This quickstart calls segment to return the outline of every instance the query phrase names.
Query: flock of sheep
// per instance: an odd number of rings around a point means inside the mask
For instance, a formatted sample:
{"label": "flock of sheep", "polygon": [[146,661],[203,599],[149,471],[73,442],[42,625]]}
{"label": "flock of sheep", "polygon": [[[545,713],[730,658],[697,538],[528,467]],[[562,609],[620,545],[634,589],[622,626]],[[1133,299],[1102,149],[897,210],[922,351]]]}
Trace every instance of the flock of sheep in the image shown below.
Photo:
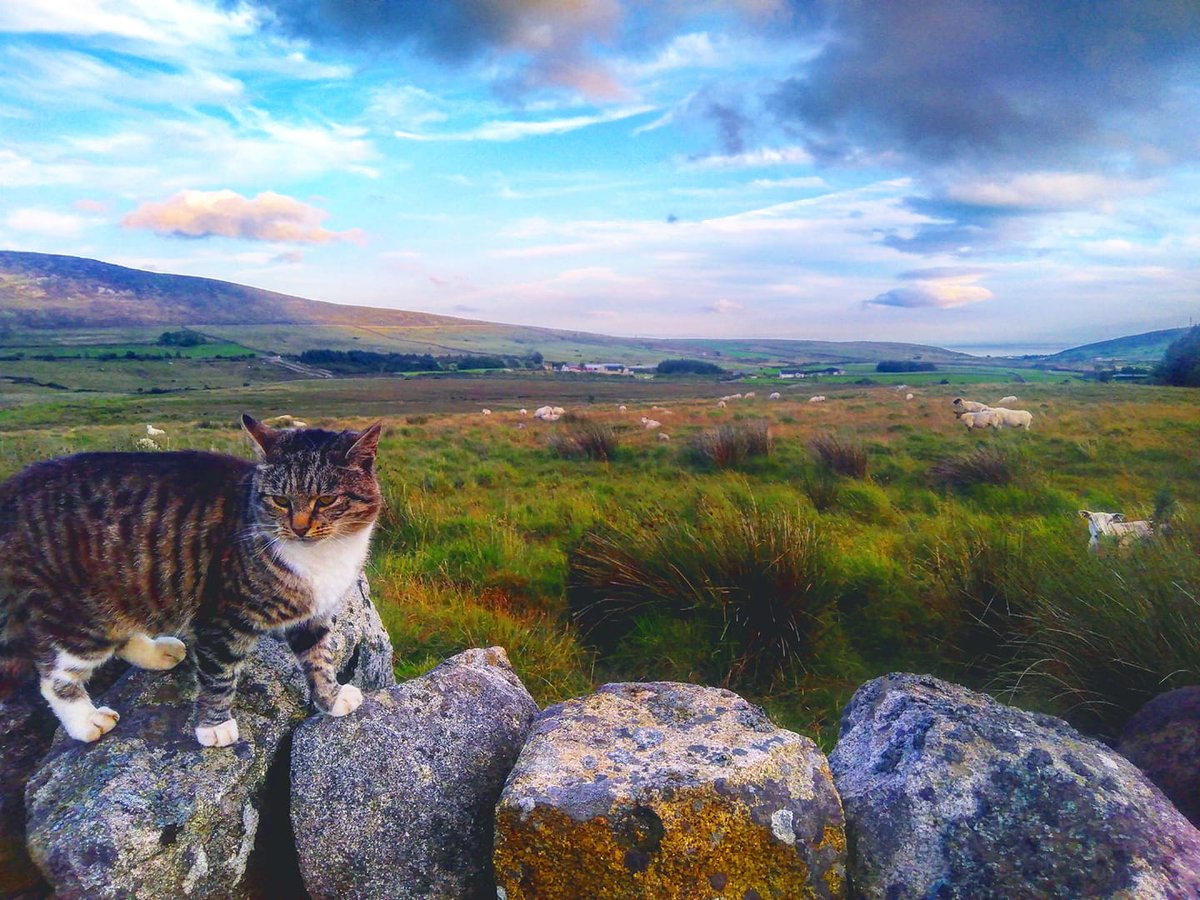
{"label": "flock of sheep", "polygon": [[983,403],[956,397],[953,402],[955,416],[960,419],[968,430],[991,427],[998,430],[1005,427],[1029,429],[1033,416],[1028,410],[1015,410],[1007,408],[1004,404],[1017,402],[1017,398],[1011,395],[1002,398],[994,408]]}

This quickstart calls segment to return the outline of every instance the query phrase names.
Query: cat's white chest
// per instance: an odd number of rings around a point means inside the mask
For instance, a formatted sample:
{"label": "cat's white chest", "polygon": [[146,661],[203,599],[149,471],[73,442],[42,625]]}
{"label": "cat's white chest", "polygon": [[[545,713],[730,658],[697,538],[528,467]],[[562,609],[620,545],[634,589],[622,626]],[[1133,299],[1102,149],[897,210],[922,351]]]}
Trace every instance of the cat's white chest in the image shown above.
{"label": "cat's white chest", "polygon": [[277,558],[302,580],[311,592],[313,600],[312,618],[323,618],[336,613],[345,595],[355,583],[367,557],[372,529],[367,528],[352,535],[308,543],[297,541],[283,541],[274,548]]}

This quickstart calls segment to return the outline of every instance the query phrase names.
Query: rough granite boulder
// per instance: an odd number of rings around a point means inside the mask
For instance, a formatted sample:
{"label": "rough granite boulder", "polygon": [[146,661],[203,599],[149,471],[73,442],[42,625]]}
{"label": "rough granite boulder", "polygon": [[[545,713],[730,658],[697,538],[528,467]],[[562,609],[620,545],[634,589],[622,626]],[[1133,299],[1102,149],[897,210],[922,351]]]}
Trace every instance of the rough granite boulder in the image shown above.
{"label": "rough granite boulder", "polygon": [[1124,727],[1117,746],[1118,751],[1140,768],[1194,825],[1200,826],[1200,684],[1167,692],[1152,699],[1130,718]]}
{"label": "rough granite boulder", "polygon": [[[259,835],[268,776],[278,750],[309,709],[307,687],[287,645],[270,636],[260,642],[243,669],[234,708],[241,737],[231,748],[201,749],[193,735],[192,706],[196,691],[194,672],[189,663],[165,674],[132,669],[101,697],[122,715],[117,727],[95,744],[82,744],[59,736],[27,786],[28,850],[59,898],[137,897],[141,900],[198,896],[242,897],[250,888],[244,877]],[[379,661],[387,638],[364,590],[357,589],[347,598],[347,608],[338,619],[338,666],[365,690],[376,690],[392,680],[388,646],[386,670]]]}
{"label": "rough granite boulder", "polygon": [[24,792],[27,781],[51,745],[58,722],[46,703],[33,686],[0,701],[0,799],[0,896],[5,897],[35,888],[42,882],[41,874],[26,853]]}
{"label": "rough granite boulder", "polygon": [[894,674],[870,681],[858,690],[843,712],[840,740],[829,761],[845,808],[850,846],[851,883],[864,898],[1004,898],[1019,897],[1158,898],[1195,897],[1200,890],[1200,834],[1132,764],[1101,743],[1082,736],[1061,720],[1008,707],[986,696],[929,676]]}
{"label": "rough granite boulder", "polygon": [[687,683],[607,684],[592,695],[548,708],[536,721],[497,807],[495,865],[500,897],[515,900],[591,897],[617,898],[790,898],[846,896],[843,814],[825,758],[811,740],[774,726],[759,709],[729,691]]}
{"label": "rough granite boulder", "polygon": [[469,650],[450,658],[420,678],[368,696],[358,714],[346,723],[314,717],[295,730],[291,758],[292,822],[304,885],[313,898],[495,898],[496,892],[492,870],[493,812],[506,778],[516,759],[538,708],[514,672],[502,647]]}

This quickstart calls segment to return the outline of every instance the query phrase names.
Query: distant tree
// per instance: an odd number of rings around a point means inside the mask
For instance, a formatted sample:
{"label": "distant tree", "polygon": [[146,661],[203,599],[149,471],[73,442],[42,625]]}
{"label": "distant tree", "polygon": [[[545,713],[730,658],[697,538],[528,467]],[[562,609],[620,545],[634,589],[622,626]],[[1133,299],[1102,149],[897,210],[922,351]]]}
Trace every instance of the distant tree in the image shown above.
{"label": "distant tree", "polygon": [[876,371],[882,373],[890,373],[913,372],[936,371],[937,367],[934,363],[909,360],[882,360],[877,363]]}
{"label": "distant tree", "polygon": [[1168,346],[1162,360],[1154,370],[1155,380],[1160,383],[1177,386],[1200,387],[1200,326],[1194,326],[1187,331]]}
{"label": "distant tree", "polygon": [[158,339],[158,344],[165,346],[190,347],[198,346],[207,342],[206,338],[198,332],[185,329],[184,330],[163,332]]}
{"label": "distant tree", "polygon": [[680,375],[684,374],[715,375],[725,374],[725,370],[717,365],[699,360],[685,359],[663,360],[655,367],[658,375]]}

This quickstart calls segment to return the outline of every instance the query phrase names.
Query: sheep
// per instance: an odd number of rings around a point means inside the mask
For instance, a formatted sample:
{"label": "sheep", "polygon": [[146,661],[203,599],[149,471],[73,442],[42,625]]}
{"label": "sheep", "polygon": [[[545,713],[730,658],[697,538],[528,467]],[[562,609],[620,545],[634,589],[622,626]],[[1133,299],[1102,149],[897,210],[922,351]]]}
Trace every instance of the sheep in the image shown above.
{"label": "sheep", "polygon": [[1078,515],[1088,521],[1090,535],[1089,544],[1089,552],[1100,553],[1100,537],[1113,538],[1119,547],[1127,546],[1135,539],[1146,540],[1154,535],[1154,523],[1148,520],[1142,520],[1127,522],[1122,513],[1093,512],[1088,510],[1079,510]]}
{"label": "sheep", "polygon": [[289,414],[283,414],[269,419],[264,420],[265,424],[286,428],[305,428],[309,427],[307,423],[296,418]]}
{"label": "sheep", "polygon": [[538,407],[534,414],[535,418],[545,421],[556,421],[564,414],[565,410],[561,407],[547,406]]}
{"label": "sheep", "polygon": [[971,412],[981,412],[990,409],[987,405],[977,401],[967,400],[960,397],[953,400],[954,413],[956,417],[961,417],[964,413]]}
{"label": "sheep", "polygon": [[750,399],[756,397],[755,392],[747,392],[742,395],[744,399]]}
{"label": "sheep", "polygon": [[484,416],[489,416],[492,414],[492,410],[488,408],[483,408],[480,413]]}
{"label": "sheep", "polygon": [[670,435],[664,432],[658,432],[658,440],[661,442],[668,442],[671,440]]}
{"label": "sheep", "polygon": [[523,417],[528,416],[528,411],[526,408],[522,408],[518,410],[518,414]]}
{"label": "sheep", "polygon": [[1001,407],[1006,405],[1006,404],[1018,402],[1018,397],[1011,395],[1002,398],[998,401],[996,405]]}
{"label": "sheep", "polygon": [[969,431],[975,428],[982,428],[991,427],[999,429],[1001,426],[992,414],[993,410],[987,409],[971,412],[964,412],[958,415],[960,420]]}
{"label": "sheep", "polygon": [[894,390],[897,392],[903,391],[909,386],[906,384],[899,384],[894,387]]}
{"label": "sheep", "polygon": [[1024,410],[1012,410],[1001,407],[994,407],[988,411],[993,414],[996,428],[1007,427],[1019,427],[1028,430],[1033,417],[1031,412]]}
{"label": "sheep", "polygon": [[627,406],[623,404],[622,404],[618,406],[618,412],[623,413],[627,412]]}
{"label": "sheep", "polygon": [[775,400],[781,399],[781,393],[777,391],[770,393],[768,399]]}
{"label": "sheep", "polygon": [[824,402],[827,398],[823,395],[811,396],[808,402],[811,403],[815,403]]}
{"label": "sheep", "polygon": [[910,392],[905,394],[905,400],[908,401],[913,400],[915,395]]}
{"label": "sheep", "polygon": [[157,436],[161,436],[166,434],[165,430],[157,428],[150,424],[146,424],[146,431],[147,435],[152,437]]}
{"label": "sheep", "polygon": [[659,421],[643,416],[641,419],[641,423],[645,429],[653,429],[658,428],[662,425]]}
{"label": "sheep", "polygon": [[717,407],[723,409],[727,407],[727,401],[724,399],[720,399],[717,403]]}

